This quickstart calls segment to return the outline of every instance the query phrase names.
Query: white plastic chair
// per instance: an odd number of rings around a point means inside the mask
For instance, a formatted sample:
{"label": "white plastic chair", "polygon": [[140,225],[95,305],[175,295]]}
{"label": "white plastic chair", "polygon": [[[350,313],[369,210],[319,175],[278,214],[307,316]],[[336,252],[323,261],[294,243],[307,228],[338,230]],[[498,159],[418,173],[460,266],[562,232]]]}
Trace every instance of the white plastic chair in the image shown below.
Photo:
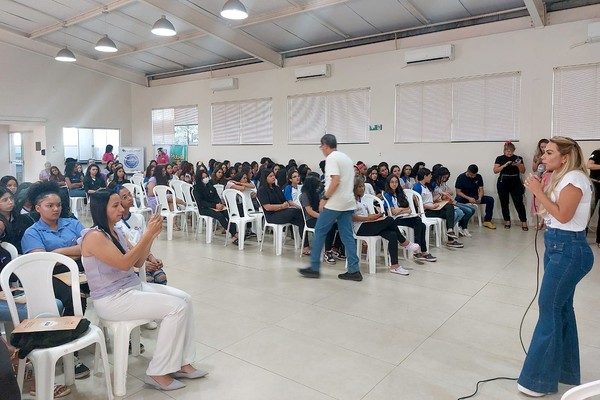
{"label": "white plastic chair", "polygon": [[[134,200],[134,206],[130,208],[130,212],[138,213],[143,215],[146,220],[152,212],[151,208],[147,206],[143,201],[139,208]],[[134,199],[141,199],[141,197],[145,197],[141,191],[140,187],[132,183],[125,183],[121,185],[129,190]]]}
{"label": "white plastic chair", "polygon": [[[376,265],[377,251],[380,245],[383,247],[384,257],[386,266],[390,266],[391,264],[387,250],[388,242],[387,240],[380,236],[363,236],[355,235],[357,243],[357,254],[360,261],[362,253],[362,243],[363,241],[367,243],[367,259],[369,267],[369,274],[373,274],[376,273]],[[375,214],[375,202],[383,212],[383,204],[381,200],[375,196],[366,194],[361,199],[361,203],[365,204],[370,214]]]}
{"label": "white plastic chair", "polygon": [[[304,207],[301,207],[302,214],[304,219],[304,228],[301,241],[302,244],[305,243],[305,240],[308,233],[312,233],[314,238],[315,228],[311,228],[307,226],[306,221],[306,211]],[[300,258],[302,258],[303,254],[302,246],[300,246]]]}
{"label": "white plastic chair", "polygon": [[[21,256],[8,263],[0,274],[0,285],[4,291],[13,322],[16,327],[20,322],[15,301],[9,286],[9,277],[14,273],[18,278],[27,297],[27,310],[28,318],[43,317],[56,317],[60,316],[56,302],[52,282],[53,267],[58,263],[64,264],[70,271],[71,277],[71,291],[75,316],[83,316],[80,294],[79,277],[79,271],[76,263],[70,258],[60,254],[48,252],[40,252]],[[80,337],[70,342],[55,347],[34,349],[27,356],[33,363],[36,373],[36,391],[38,400],[53,400],[56,361],[62,356],[66,386],[74,384],[74,367],[73,352],[80,350],[92,344],[96,344],[96,356],[94,364],[94,373],[96,373],[99,362],[98,355],[102,358],[108,398],[113,399],[110,376],[110,372],[104,335],[101,329],[91,324],[86,332]],[[18,383],[22,391],[24,377],[25,359],[19,361]]]}
{"label": "white plastic chair", "polygon": [[143,174],[134,174],[131,178],[130,180],[132,184],[143,186],[144,177]]}
{"label": "white plastic chair", "polygon": [[222,201],[223,199],[224,201],[223,197],[224,185],[220,184],[215,184],[213,185],[218,194]]}
{"label": "white plastic chair", "polygon": [[195,229],[195,234],[194,239],[196,239],[199,232],[202,230],[203,224],[206,225],[205,239],[207,244],[212,242],[213,228],[213,218],[211,217],[200,214],[198,207],[193,195],[193,185],[180,180],[183,198],[185,202],[185,207],[183,210],[188,214],[192,214],[192,229]]}
{"label": "white plastic chair", "polygon": [[[417,192],[413,190],[409,189],[404,189],[406,195],[409,200],[409,205],[411,208],[411,212],[414,211],[420,216],[423,222],[426,226],[426,230],[425,239],[427,243],[427,247],[429,248],[430,229],[433,225],[436,236],[436,247],[441,247],[442,225],[442,219],[434,217],[426,217],[421,195]],[[417,200],[418,212],[415,208],[413,201],[413,198]]]}
{"label": "white plastic chair", "polygon": [[[174,220],[176,216],[185,216],[185,211],[177,210],[176,197],[173,191],[170,187],[163,185],[157,185],[153,188],[153,192],[157,199],[160,210],[160,215],[167,218],[167,240],[172,240],[173,232]],[[187,230],[187,224],[182,223],[183,228]],[[171,195],[171,199],[169,201],[169,194]]]}
{"label": "white plastic chair", "polygon": [[267,228],[271,228],[273,232],[273,241],[276,255],[281,255],[284,242],[286,235],[286,231],[287,227],[292,226],[294,239],[294,243],[295,249],[301,248],[301,244],[297,242],[300,236],[298,227],[289,223],[281,224],[277,224],[268,222],[265,217],[262,235],[260,250],[262,252],[264,240]]}
{"label": "white plastic chair", "polygon": [[595,381],[591,382],[580,385],[570,389],[566,392],[565,392],[561,398],[561,400],[582,400],[591,398],[593,396],[600,394],[600,379]]}
{"label": "white plastic chair", "polygon": [[[70,192],[68,189],[70,202],[70,207],[71,211],[75,217],[79,219],[79,215],[81,211],[81,213],[85,213],[85,201],[87,197],[87,195],[84,197],[72,197],[70,196]],[[89,204],[89,199],[88,202]]]}
{"label": "white plastic chair", "polygon": [[8,242],[1,242],[0,244],[0,248],[1,247],[8,251],[11,256],[11,260],[14,260],[19,256],[17,248],[15,246]]}
{"label": "white plastic chair", "polygon": [[248,214],[248,216],[254,217],[254,221],[252,224],[252,230],[256,233],[258,242],[262,240],[262,228],[264,217],[264,212],[255,210],[252,199],[251,193],[256,193],[256,189],[252,189],[250,190],[244,190],[242,193],[245,198],[245,210]]}
{"label": "white plastic chair", "polygon": [[185,182],[177,179],[173,179],[169,182],[169,186],[174,190],[176,198],[183,200],[183,193],[182,184],[187,182]]}
{"label": "white plastic chair", "polygon": [[[230,225],[234,223],[237,227],[238,235],[238,249],[243,250],[244,246],[245,232],[247,223],[251,223],[255,221],[255,217],[248,215],[247,211],[243,216],[239,213],[238,200],[241,201],[243,211],[248,209],[247,205],[245,203],[245,198],[241,191],[234,189],[227,189],[223,191],[223,196],[226,204],[229,217],[229,222],[227,228],[229,232]],[[226,234],[225,243],[226,247],[228,237]]]}
{"label": "white plastic chair", "polygon": [[[100,324],[111,331],[113,335],[113,368],[114,396],[126,396],[126,385],[128,365],[129,345],[131,339],[131,355],[136,357],[140,355],[140,326],[148,323],[152,321],[151,319],[140,319],[117,321],[112,321],[101,319]],[[139,275],[142,285],[147,285],[145,265],[139,269]]]}

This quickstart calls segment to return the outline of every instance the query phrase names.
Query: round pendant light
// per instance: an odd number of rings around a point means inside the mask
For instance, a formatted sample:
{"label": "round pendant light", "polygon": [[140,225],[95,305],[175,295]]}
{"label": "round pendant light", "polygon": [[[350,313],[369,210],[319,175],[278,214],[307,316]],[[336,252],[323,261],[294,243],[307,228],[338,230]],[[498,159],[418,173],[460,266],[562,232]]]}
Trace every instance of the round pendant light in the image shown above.
{"label": "round pendant light", "polygon": [[240,0],[228,0],[225,4],[220,14],[223,18],[235,20],[242,20],[247,18],[248,16],[247,10]]}
{"label": "round pendant light", "polygon": [[118,50],[115,43],[107,36],[109,35],[104,35],[97,43],[95,47],[95,50],[102,52],[117,52]]}
{"label": "round pendant light", "polygon": [[154,34],[160,36],[173,36],[177,33],[172,23],[167,19],[165,15],[162,15],[160,19],[155,22],[151,31]]}
{"label": "round pendant light", "polygon": [[76,59],[73,53],[66,47],[59,51],[55,57],[55,60],[65,62],[74,62],[77,60]]}

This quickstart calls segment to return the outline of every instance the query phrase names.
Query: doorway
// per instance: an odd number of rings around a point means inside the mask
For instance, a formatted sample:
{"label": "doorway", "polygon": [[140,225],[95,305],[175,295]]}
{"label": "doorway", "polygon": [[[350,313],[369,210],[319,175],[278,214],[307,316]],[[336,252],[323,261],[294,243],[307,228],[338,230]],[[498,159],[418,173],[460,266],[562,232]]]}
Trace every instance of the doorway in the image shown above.
{"label": "doorway", "polygon": [[24,168],[23,157],[23,138],[21,132],[9,132],[9,148],[10,154],[9,158],[10,170],[10,174],[16,178],[18,182],[23,182],[24,175],[23,166]]}

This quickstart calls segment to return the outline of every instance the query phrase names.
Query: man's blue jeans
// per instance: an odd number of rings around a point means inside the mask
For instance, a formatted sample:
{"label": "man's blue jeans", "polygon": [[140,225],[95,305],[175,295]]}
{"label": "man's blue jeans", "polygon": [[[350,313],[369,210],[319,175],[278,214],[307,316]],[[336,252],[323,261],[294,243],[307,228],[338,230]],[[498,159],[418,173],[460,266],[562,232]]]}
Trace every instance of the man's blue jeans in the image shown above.
{"label": "man's blue jeans", "polygon": [[586,240],[585,231],[575,232],[549,228],[545,233],[544,273],[538,301],[539,307],[539,318],[535,328],[527,356],[518,381],[522,386],[539,393],[557,393],[559,382],[571,385],[580,385],[580,367],[578,337],[573,302],[574,292],[577,284],[592,268],[594,256]]}
{"label": "man's blue jeans", "polygon": [[352,230],[352,220],[353,210],[345,211],[338,211],[330,210],[325,208],[319,215],[316,223],[312,249],[311,251],[310,266],[311,270],[319,272],[321,260],[321,256],[324,246],[325,239],[333,224],[337,221],[338,227],[338,231],[342,242],[345,248],[348,265],[348,273],[359,272],[359,260],[356,251],[356,245]]}

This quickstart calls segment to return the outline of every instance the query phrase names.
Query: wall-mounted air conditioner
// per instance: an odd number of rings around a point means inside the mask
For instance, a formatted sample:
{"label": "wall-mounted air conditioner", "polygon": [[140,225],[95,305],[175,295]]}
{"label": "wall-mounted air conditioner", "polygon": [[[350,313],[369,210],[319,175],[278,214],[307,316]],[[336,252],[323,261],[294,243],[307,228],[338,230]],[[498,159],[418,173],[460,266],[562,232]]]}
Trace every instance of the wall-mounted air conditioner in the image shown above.
{"label": "wall-mounted air conditioner", "polygon": [[331,69],[329,64],[322,64],[318,65],[311,65],[304,67],[295,69],[295,75],[296,81],[299,81],[309,79],[321,78],[330,77],[331,73]]}
{"label": "wall-mounted air conditioner", "polygon": [[210,89],[214,92],[219,91],[238,89],[238,78],[223,78],[221,79],[215,79],[210,81],[209,84]]}
{"label": "wall-mounted air conditioner", "polygon": [[405,51],[405,61],[407,65],[412,65],[433,62],[454,60],[454,45],[450,44],[437,46]]}
{"label": "wall-mounted air conditioner", "polygon": [[596,42],[600,41],[600,22],[596,22],[588,24],[588,42]]}

